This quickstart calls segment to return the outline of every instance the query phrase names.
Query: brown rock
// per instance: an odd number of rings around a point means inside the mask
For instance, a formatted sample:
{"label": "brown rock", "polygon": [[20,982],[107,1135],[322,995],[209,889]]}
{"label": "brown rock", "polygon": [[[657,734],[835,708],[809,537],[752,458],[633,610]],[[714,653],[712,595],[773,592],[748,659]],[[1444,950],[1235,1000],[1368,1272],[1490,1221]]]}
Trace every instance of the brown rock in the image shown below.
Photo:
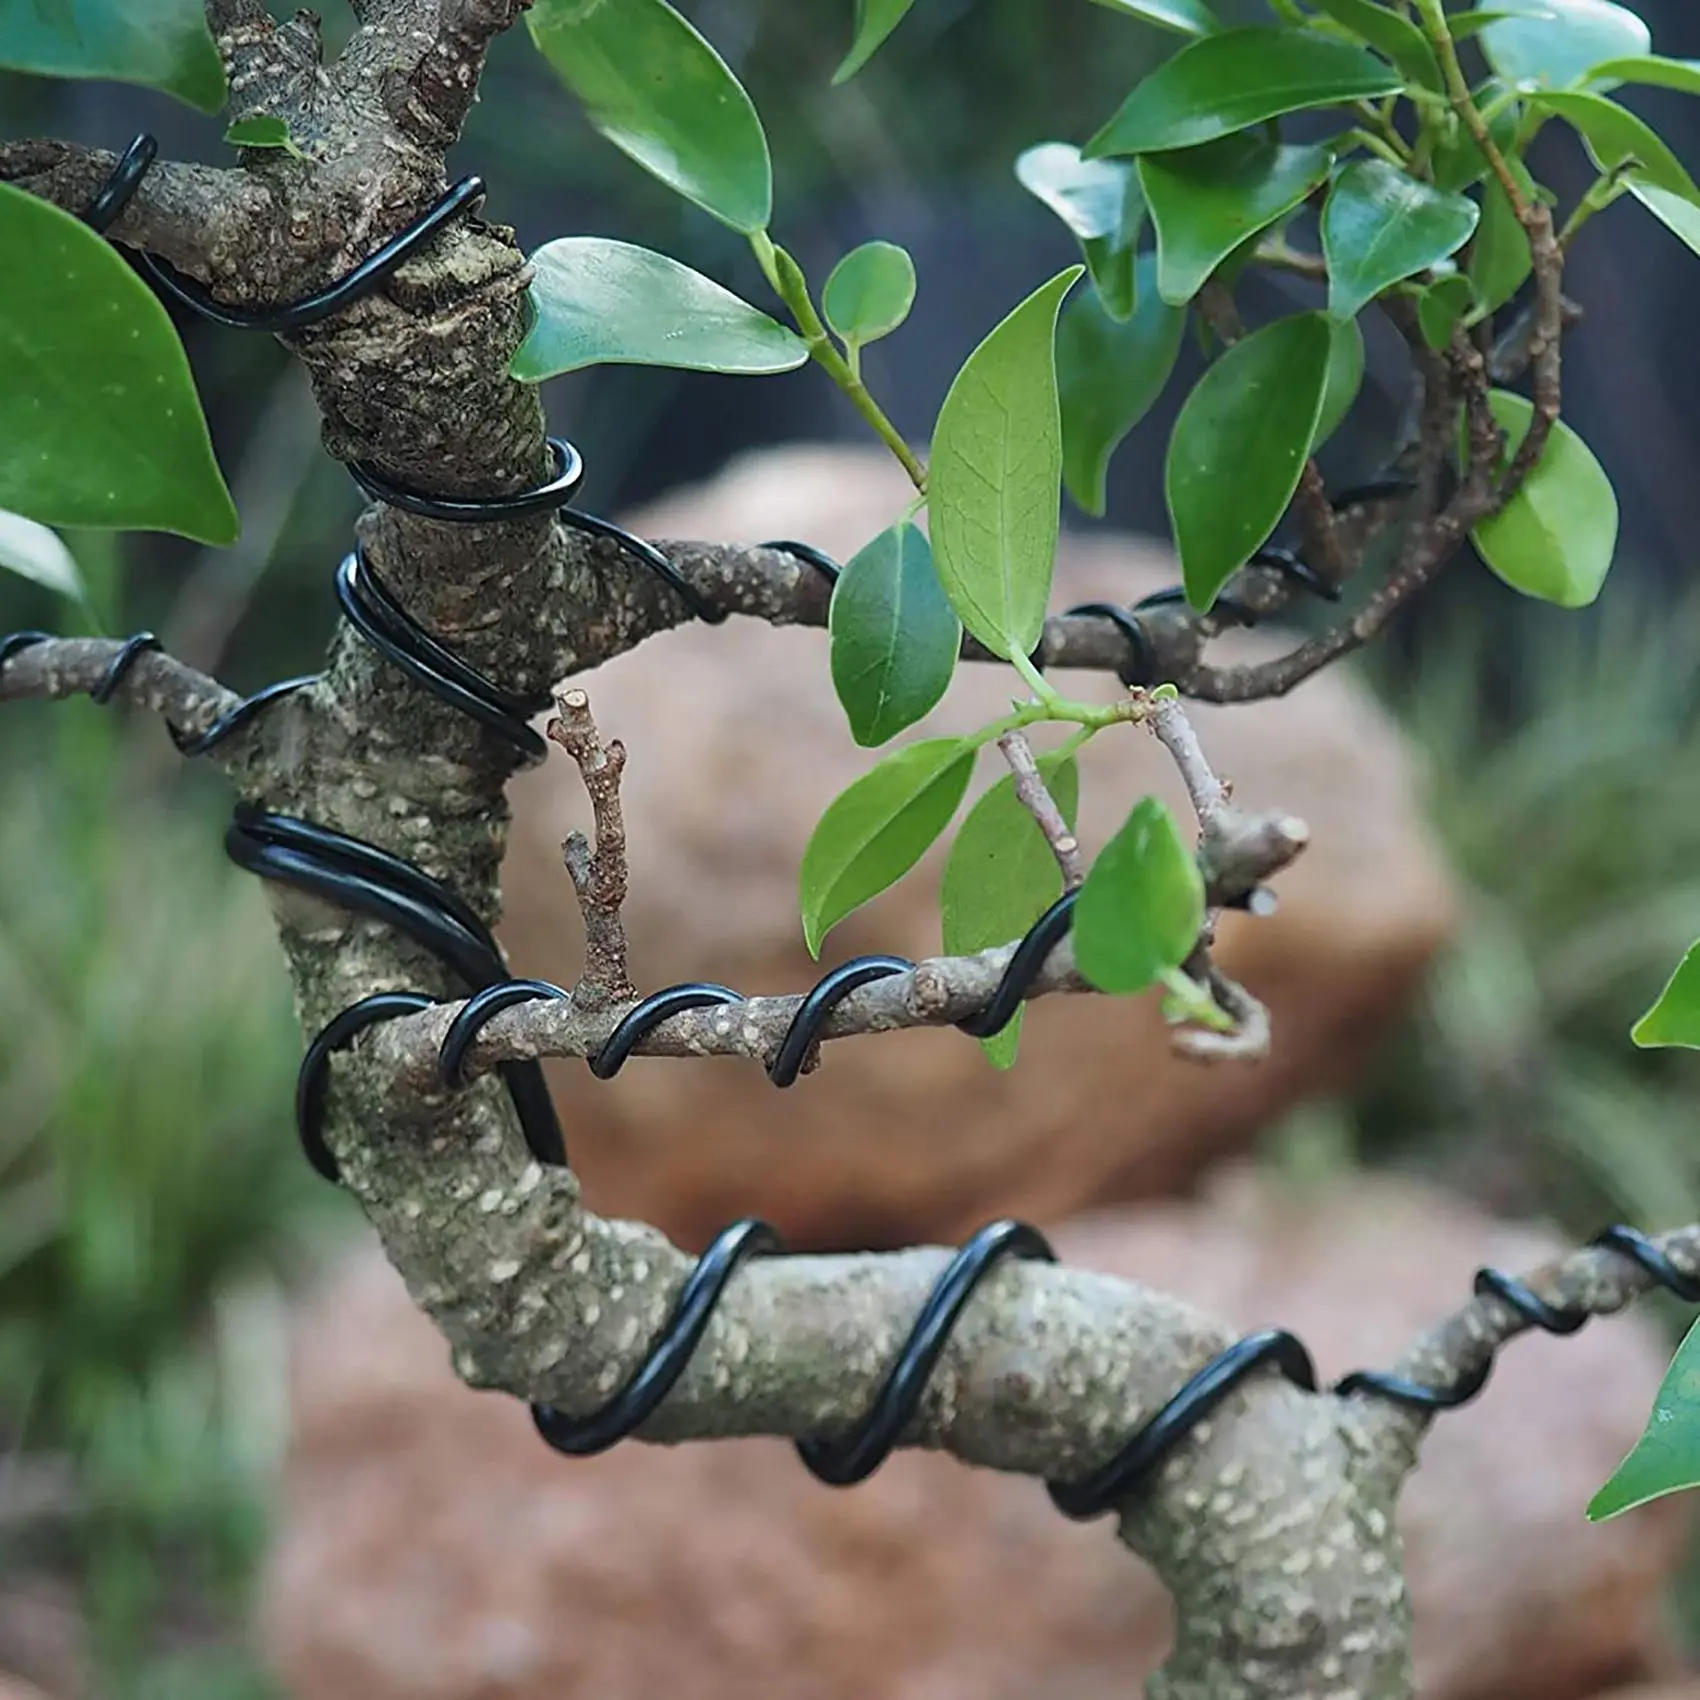
{"label": "brown rock", "polygon": [[0,1700],[50,1700],[45,1692],[19,1678],[0,1673]]}
{"label": "brown rock", "polygon": [[[596,1084],[581,1063],[556,1064],[552,1079],[589,1200],[607,1213],[645,1217],[695,1247],[732,1217],[762,1213],[806,1246],[886,1245],[958,1236],[1006,1211],[1054,1221],[1085,1205],[1172,1192],[1302,1097],[1342,1086],[1413,986],[1452,922],[1452,894],[1417,809],[1411,755],[1364,689],[1336,670],[1275,703],[1196,712],[1205,747],[1248,807],[1285,807],[1311,823],[1314,844],[1278,883],[1282,909],[1273,919],[1226,918],[1220,958],[1273,1008],[1276,1053],[1263,1065],[1207,1069],[1172,1058],[1155,1000],[1047,999],[1030,1010],[1021,1063],[1007,1076],[991,1070],[975,1045],[954,1032],[909,1032],[831,1046],[821,1071],[782,1095],[751,1065],[636,1061],[615,1083]],[[800,855],[824,806],[875,759],[852,743],[830,685],[825,634],[739,621],[666,633],[588,679],[601,730],[630,749],[625,788],[632,882],[628,916],[637,984],[644,988],[701,977],[764,993],[805,989],[821,972],[803,946],[795,892]],[[634,519],[646,535],[757,539],[792,534],[846,557],[906,505],[903,475],[878,453],[810,447],[760,455]],[[515,782],[504,938],[517,972],[569,983],[578,971],[581,930],[558,848],[567,829],[589,825],[577,775],[560,758]],[[1084,751],[1082,837],[1095,848],[1146,791],[1185,807],[1169,758],[1141,729],[1103,735]],[[826,961],[876,949],[920,957],[939,950],[937,850],[917,872],[833,933]],[[1167,551],[1134,538],[1065,541],[1053,606],[1104,596],[1128,602],[1177,578]],[[1006,668],[969,663],[923,731],[964,730],[1005,711],[1014,680]],[[1100,676],[1058,674],[1068,690],[1101,699],[1116,686]],[[1241,653],[1273,653],[1278,637],[1241,637]]]}
{"label": "brown rock", "polygon": [[[1038,1484],[964,1468],[937,1454],[898,1454],[869,1483],[841,1494],[817,1486],[781,1442],[745,1441],[664,1449],[630,1444],[598,1459],[567,1462],[542,1446],[518,1402],[470,1392],[453,1381],[442,1345],[385,1267],[369,1254],[344,1271],[300,1329],[287,1502],[263,1614],[276,1665],[299,1700],[767,1700],[1125,1700],[1163,1655],[1167,1601],[1147,1569],[1120,1549],[1107,1524],[1073,1525],[1056,1515]],[[1609,1684],[1661,1673],[1660,1589],[1680,1559],[1689,1507],[1675,1499],[1594,1528],[1581,1508],[1642,1427],[1666,1354],[1645,1322],[1620,1318],[1565,1341],[1539,1336],[1509,1348],[1480,1402],[1439,1422],[1402,1508],[1416,1611],[1422,1700],[1578,1700]],[[1325,1376],[1391,1360],[1414,1333],[1461,1301],[1480,1262],[1527,1268],[1553,1249],[1548,1235],[1494,1224],[1458,1199],[1382,1177],[1302,1195],[1234,1175],[1206,1203],[1118,1211],[1067,1227],[1057,1238],[1065,1256],[1180,1293],[1249,1327],[1280,1321],[1302,1333]]]}

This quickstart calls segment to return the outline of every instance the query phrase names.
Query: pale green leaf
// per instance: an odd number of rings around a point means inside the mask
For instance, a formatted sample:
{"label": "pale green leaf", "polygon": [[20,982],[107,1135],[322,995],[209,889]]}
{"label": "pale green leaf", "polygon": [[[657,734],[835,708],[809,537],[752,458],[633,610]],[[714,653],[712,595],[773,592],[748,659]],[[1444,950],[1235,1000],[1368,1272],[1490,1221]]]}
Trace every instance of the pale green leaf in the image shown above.
{"label": "pale green leaf", "polygon": [[1690,948],[1653,1006],[1641,1017],[1632,1030],[1633,1043],[1644,1048],[1678,1047],[1700,1049],[1700,943]]}
{"label": "pale green leaf", "polygon": [[1653,55],[1641,55],[1604,61],[1593,66],[1587,75],[1586,81],[1608,86],[1624,83],[1664,87],[1691,94],[1700,94],[1700,60],[1682,60]]}
{"label": "pale green leaf", "polygon": [[310,156],[296,143],[286,120],[272,115],[255,115],[238,120],[227,127],[224,139],[229,144],[238,147],[281,150],[296,159],[305,161]]}
{"label": "pale green leaf", "polygon": [[1362,332],[1357,320],[1330,320],[1330,351],[1322,405],[1312,446],[1313,453],[1331,439],[1348,414],[1360,391],[1365,369],[1365,352]]}
{"label": "pale green leaf", "polygon": [[1700,209],[1691,200],[1641,180],[1637,173],[1631,172],[1626,180],[1632,194],[1696,253],[1700,255]]}
{"label": "pale green leaf", "polygon": [[86,591],[77,563],[64,543],[51,529],[15,513],[0,510],[0,568],[28,579],[73,601],[85,602]]}
{"label": "pale green leaf", "polygon": [[1017,180],[1066,224],[1080,243],[1094,285],[1106,311],[1116,320],[1127,320],[1137,301],[1135,249],[1145,216],[1145,202],[1132,162],[1084,160],[1072,144],[1052,142],[1029,147],[1016,161]]}
{"label": "pale green leaf", "polygon": [[1649,28],[1634,12],[1609,0],[1497,0],[1495,10],[1513,15],[1480,31],[1483,50],[1496,73],[1511,84],[1564,88],[1579,82],[1604,61],[1646,55],[1652,43]]}
{"label": "pale green leaf", "polygon": [[854,34],[851,48],[835,72],[832,81],[835,86],[846,82],[863,67],[907,14],[915,0],[856,0]]}
{"label": "pale green leaf", "polygon": [[830,274],[823,291],[822,306],[827,323],[848,346],[861,346],[890,334],[906,320],[916,295],[916,273],[911,257],[902,247],[885,241],[870,241],[857,247],[841,259]]}
{"label": "pale green leaf", "polygon": [[48,4],[41,0],[0,0],[0,67],[50,77],[112,80],[160,89],[207,113],[218,111],[226,101],[226,81],[218,50],[207,26],[204,0],[76,0],[76,4]]}
{"label": "pale green leaf", "polygon": [[1700,1486],[1700,1322],[1691,1326],[1676,1352],[1660,1386],[1644,1435],[1586,1508],[1589,1521],[1599,1522],[1676,1491]]}
{"label": "pale green leaf", "polygon": [[1205,891],[1196,860],[1167,807],[1149,796],[1136,803],[1127,821],[1100,853],[1080,891],[1073,913],[1073,942],[1079,971],[1099,990],[1117,994],[1138,993],[1158,983],[1165,972],[1179,967],[1193,952],[1205,917]]}
{"label": "pale green leaf", "polygon": [[1531,104],[1561,116],[1584,137],[1593,160],[1603,172],[1635,167],[1639,180],[1700,205],[1700,190],[1681,162],[1651,127],[1628,109],[1593,91],[1573,90],[1534,95]]}
{"label": "pale green leaf", "polygon": [[1197,36],[1209,34],[1221,27],[1220,22],[1203,0],[1097,0],[1105,7],[1175,33]]}

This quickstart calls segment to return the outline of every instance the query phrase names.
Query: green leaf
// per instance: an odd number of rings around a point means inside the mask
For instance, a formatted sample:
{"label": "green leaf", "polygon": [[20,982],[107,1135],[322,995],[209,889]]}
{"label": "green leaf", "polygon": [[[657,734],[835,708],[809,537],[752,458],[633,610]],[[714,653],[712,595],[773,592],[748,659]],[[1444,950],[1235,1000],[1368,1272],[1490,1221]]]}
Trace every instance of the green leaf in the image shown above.
{"label": "green leaf", "polygon": [[747,94],[710,44],[664,0],[537,0],[526,21],[537,47],[580,101],[592,126],[651,174],[734,229],[747,234],[763,231],[772,217],[771,164],[764,130]]}
{"label": "green leaf", "polygon": [[[1615,554],[1619,509],[1609,478],[1581,439],[1561,420],[1555,424],[1544,453],[1518,493],[1500,514],[1478,524],[1471,536],[1484,560],[1502,580],[1525,594],[1568,608],[1586,607],[1597,598]],[[1490,399],[1495,418],[1508,436],[1507,457],[1514,454],[1526,435],[1533,410],[1529,400],[1507,391],[1494,391]]]}
{"label": "green leaf", "polygon": [[208,114],[224,106],[227,92],[224,72],[217,48],[207,27],[204,0],[79,0],[73,5],[44,4],[42,0],[0,0],[0,67],[44,76],[112,80],[161,89]]}
{"label": "green leaf", "polygon": [[[1533,269],[1528,238],[1497,175],[1489,175],[1482,185],[1482,213],[1467,264],[1467,274],[1483,311],[1494,313],[1516,294]],[[1528,198],[1536,194],[1533,179],[1521,160],[1512,155],[1506,162]]]}
{"label": "green leaf", "polygon": [[1348,163],[1335,182],[1321,217],[1322,243],[1329,270],[1329,312],[1338,319],[1352,319],[1386,289],[1456,253],[1474,233],[1480,216],[1476,203],[1461,195],[1438,192],[1381,159],[1365,158]]}
{"label": "green leaf", "polygon": [[1631,172],[1626,180],[1631,193],[1694,251],[1700,255],[1700,210],[1688,199],[1639,180],[1637,174]]}
{"label": "green leaf", "polygon": [[1700,205],[1700,189],[1665,142],[1636,114],[1598,93],[1576,90],[1544,93],[1532,97],[1532,104],[1564,118],[1586,141],[1591,156],[1602,171],[1618,170],[1634,162],[1640,180]]}
{"label": "green leaf", "polygon": [[907,14],[914,0],[856,0],[854,37],[851,48],[833,75],[832,81],[835,86],[846,82],[863,67]]}
{"label": "green leaf", "polygon": [[1128,994],[1146,990],[1190,957],[1203,924],[1206,894],[1196,860],[1167,807],[1149,796],[1136,803],[1125,824],[1102,850],[1082,887],[1074,909],[1073,936],[1077,965],[1084,976],[1102,992]]}
{"label": "green leaf", "polygon": [[1177,33],[1198,36],[1206,35],[1220,29],[1220,23],[1203,0],[1097,0],[1105,7]]}
{"label": "green leaf", "polygon": [[1179,305],[1191,299],[1223,261],[1243,244],[1297,206],[1326,179],[1333,158],[1327,146],[1278,146],[1254,135],[1234,135],[1196,148],[1140,156],[1137,166],[1158,239],[1158,289],[1166,301]]}
{"label": "green leaf", "polygon": [[1634,1043],[1641,1048],[1679,1047],[1700,1049],[1700,944],[1695,944],[1687,953],[1654,1005],[1636,1022],[1631,1035]]}
{"label": "green leaf", "polygon": [[1429,347],[1439,353],[1447,348],[1461,320],[1475,303],[1475,291],[1467,276],[1455,272],[1438,278],[1422,292],[1418,299],[1418,317],[1423,336]]}
{"label": "green leaf", "polygon": [[150,290],[110,246],[72,216],[18,189],[0,184],[0,277],[5,277],[5,308],[0,321],[0,506],[46,524],[175,532],[205,543],[228,544],[238,535],[237,515],[215,460],[189,366],[170,319]]}
{"label": "green leaf", "polygon": [[14,573],[79,603],[86,602],[86,590],[76,561],[61,539],[50,529],[18,514],[0,510],[0,568]]}
{"label": "green leaf", "polygon": [[[1055,857],[1032,816],[1015,795],[1013,775],[1004,777],[980,798],[963,822],[946,863],[940,894],[943,947],[947,955],[970,954],[1020,939],[1063,889]],[[1053,752],[1038,757],[1037,765],[1066,822],[1073,829],[1078,811],[1079,775],[1075,759]],[[1012,1067],[1018,1051],[1023,1012],[1018,1010],[1014,1019],[996,1035],[981,1042],[989,1059],[999,1068]]]}
{"label": "green leaf", "polygon": [[1120,323],[1107,313],[1095,291],[1084,294],[1068,304],[1059,321],[1056,341],[1064,481],[1074,501],[1087,512],[1101,517],[1105,511],[1108,466],[1113,452],[1159,397],[1175,365],[1185,328],[1186,312],[1163,301],[1154,288],[1155,257],[1148,254],[1139,257],[1138,305],[1132,317]]}
{"label": "green leaf", "polygon": [[1332,345],[1328,319],[1318,311],[1276,321],[1235,344],[1207,370],[1184,404],[1172,435],[1166,465],[1166,494],[1189,601],[1200,610],[1208,608],[1227,580],[1272,534],[1293,496],[1320,420]]}
{"label": "green leaf", "polygon": [[1517,15],[1492,24],[1481,31],[1482,48],[1493,70],[1510,84],[1565,88],[1578,82],[1603,61],[1648,54],[1651,44],[1650,30],[1634,12],[1609,0],[1499,0],[1496,10]]}
{"label": "green leaf", "polygon": [[848,346],[860,346],[886,336],[898,328],[908,316],[916,294],[916,273],[911,257],[903,247],[884,241],[872,241],[862,244],[841,259],[828,277],[823,294],[823,311],[828,324]]}
{"label": "green leaf", "polygon": [[1409,81],[1435,92],[1444,92],[1445,85],[1434,51],[1420,29],[1412,21],[1391,11],[1374,0],[1315,0],[1318,9],[1357,35],[1398,67]]}
{"label": "green leaf", "polygon": [[1162,151],[1194,146],[1291,112],[1395,93],[1403,87],[1403,78],[1382,60],[1355,45],[1308,31],[1254,26],[1206,36],[1183,47],[1138,84],[1111,120],[1084,148],[1087,157]]}
{"label": "green leaf", "polygon": [[835,687],[858,745],[878,746],[917,721],[939,702],[950,682],[960,648],[961,625],[938,583],[926,534],[906,519],[883,532],[848,561],[834,590],[830,609],[831,667]]}
{"label": "green leaf", "polygon": [[1058,536],[1062,452],[1054,344],[1056,322],[1062,300],[1084,269],[1074,265],[1046,283],[1013,310],[973,351],[953,382],[939,413],[933,440],[929,484],[932,542],[941,583],[964,624],[986,647],[1002,657],[1031,654],[1043,629]]}
{"label": "green leaf", "polygon": [[800,874],[800,898],[805,937],[811,954],[818,956],[822,939],[839,921],[904,876],[945,829],[960,803],[972,772],[976,750],[972,742],[952,737],[923,740],[893,752],[839,795],[825,810],[804,852]]}
{"label": "green leaf", "polygon": [[295,141],[285,119],[270,115],[257,115],[238,120],[227,127],[224,139],[228,144],[240,147],[281,150],[296,159],[305,161],[310,157]]}
{"label": "green leaf", "polygon": [[1330,439],[1348,414],[1360,391],[1365,368],[1365,353],[1362,332],[1356,320],[1330,320],[1330,351],[1322,405],[1311,449],[1313,453]]}
{"label": "green leaf", "polygon": [[1133,312],[1137,297],[1134,260],[1136,243],[1145,218],[1145,201],[1131,162],[1082,160],[1079,150],[1070,144],[1051,142],[1028,148],[1016,161],[1016,175],[1021,184],[1064,222],[1080,242],[1094,284],[1106,310],[1116,319],[1125,320]]}
{"label": "green leaf", "polygon": [[1700,1324],[1696,1322],[1681,1342],[1661,1383],[1644,1435],[1589,1504],[1586,1515],[1591,1522],[1602,1521],[1676,1491],[1700,1485]]}
{"label": "green leaf", "polygon": [[1700,94],[1700,61],[1674,59],[1656,55],[1639,55],[1605,61],[1592,66],[1585,81],[1613,85],[1624,83],[1664,87],[1692,94]]}
{"label": "green leaf", "polygon": [[548,243],[531,257],[535,275],[530,289],[535,321],[510,366],[514,378],[533,383],[598,363],[644,364],[684,369],[760,375],[795,369],[807,359],[806,345],[789,330],[707,278],[664,255],[612,239],[574,236]]}
{"label": "green leaf", "polygon": [[[1432,162],[1434,186],[1444,192],[1457,192],[1470,187],[1488,174],[1489,162],[1464,125],[1454,126],[1452,134],[1437,145]],[[1520,102],[1512,101],[1497,109],[1488,120],[1489,133],[1502,154],[1509,156],[1516,152],[1522,113]],[[1503,93],[1503,85],[1491,78],[1475,92],[1478,103],[1485,106]],[[1464,14],[1453,19],[1455,35],[1458,22],[1478,14]]]}

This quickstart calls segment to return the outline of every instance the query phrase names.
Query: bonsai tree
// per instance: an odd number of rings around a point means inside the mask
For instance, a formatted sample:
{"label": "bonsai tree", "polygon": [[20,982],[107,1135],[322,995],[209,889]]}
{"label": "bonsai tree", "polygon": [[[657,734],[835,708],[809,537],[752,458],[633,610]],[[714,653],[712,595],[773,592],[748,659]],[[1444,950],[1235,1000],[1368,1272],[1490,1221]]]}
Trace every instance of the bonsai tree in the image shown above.
{"label": "bonsai tree", "polygon": [[[1625,196],[1700,248],[1700,188],[1623,97],[1641,83],[1700,93],[1700,67],[1660,56],[1634,11],[1606,0],[1512,0],[1450,11],[1441,0],[1271,0],[1264,22],[1231,28],[1205,0],[1104,0],[1175,48],[1095,129],[1025,150],[1014,173],[1080,240],[1080,260],[1012,305],[956,374],[924,455],[896,431],[862,377],[861,350],[902,327],[917,285],[908,254],[875,240],[812,280],[786,250],[758,108],[708,41],[663,0],[353,0],[358,29],[331,58],[309,13],[278,23],[258,0],[0,0],[0,65],[32,73],[135,81],[222,116],[237,162],[219,170],[41,139],[0,145],[0,562],[76,597],[76,568],[51,526],[167,531],[223,545],[239,528],[160,289],[228,327],[277,333],[310,374],[327,444],[372,498],[336,587],[346,618],[322,674],[241,700],[152,641],[19,634],[0,642],[0,699],[93,694],[162,715],[183,753],[220,765],[241,799],[230,852],[266,879],[309,1043],[297,1108],[311,1157],[353,1193],[469,1383],[523,1397],[560,1450],[756,1433],[788,1435],[823,1479],[853,1483],[899,1442],[1046,1479],[1069,1514],[1107,1512],[1174,1591],[1177,1641],[1154,1695],[1408,1695],[1411,1660],[1394,1507],[1430,1419],[1480,1388],[1498,1346],[1532,1325],[1567,1332],[1655,1284],[1700,1299],[1700,1225],[1650,1239],[1624,1229],[1523,1280],[1491,1273],[1394,1366],[1319,1391],[1300,1342],[1276,1331],[1241,1341],[1177,1301],[1053,1262],[1032,1229],[998,1223],[967,1246],[855,1258],[790,1258],[761,1224],[734,1224],[697,1263],[647,1228],[585,1211],[534,1067],[537,1058],[745,1058],[786,1086],[816,1066],[875,1066],[882,1031],[958,1024],[1013,1066],[1021,1000],[1042,995],[1161,996],[1179,1048],[1207,1062],[1280,1045],[1255,997],[1211,961],[1216,914],[1263,907],[1307,837],[1302,821],[1237,808],[1186,718],[1187,699],[1256,703],[1350,654],[1468,550],[1520,592],[1571,608],[1594,601],[1612,564],[1617,516],[1610,481],[1562,416],[1565,256],[1597,212]],[[950,830],[978,762],[1009,769],[957,827],[940,895],[946,956],[860,959],[785,998],[688,985],[638,999],[625,965],[623,751],[592,714],[596,665],[692,617],[828,626],[832,677],[869,770],[824,813],[799,869],[800,921],[812,950]],[[761,375],[815,363],[914,481],[907,511],[867,515],[868,543],[841,570],[806,545],[636,539],[573,507],[579,451],[546,433],[538,385],[598,361]],[[659,252],[576,233],[521,254],[478,180],[445,181],[491,42],[522,24],[595,128],[640,167],[749,241],[773,299],[754,305]],[[583,979],[570,989],[509,980],[486,927],[497,910],[505,780],[545,747],[524,721],[556,692],[550,736],[583,775],[597,830],[567,855],[587,926]],[[1183,584],[1134,608],[1049,606],[1062,489],[1101,514],[1110,456],[1166,385],[1189,326],[1210,356],[1168,443],[1165,489]],[[1330,491],[1315,458],[1358,394],[1366,313],[1387,319],[1409,350],[1409,425],[1375,484]],[[1090,866],[1072,827],[1082,743],[1151,732],[1174,756],[1196,819],[1140,797]],[[1656,1425],[1593,1505],[1604,1516],[1696,1480],[1700,1422],[1678,1358]],[[1008,668],[1011,711],[969,735],[892,744],[941,698],[959,662]],[[1328,622],[1272,662],[1220,664],[1211,639],[1300,599],[1330,604]],[[1635,1035],[1642,1044],[1700,1043],[1700,962],[1691,956]],[[1528,147],[1550,125],[1593,162],[1592,185],[1567,207],[1530,174]],[[1235,286],[1258,266],[1293,274],[1313,305],[1248,324]],[[838,81],[854,76],[911,9],[908,0],[859,0]],[[1121,687],[1087,703],[1047,677],[1063,665],[1115,674]]]}

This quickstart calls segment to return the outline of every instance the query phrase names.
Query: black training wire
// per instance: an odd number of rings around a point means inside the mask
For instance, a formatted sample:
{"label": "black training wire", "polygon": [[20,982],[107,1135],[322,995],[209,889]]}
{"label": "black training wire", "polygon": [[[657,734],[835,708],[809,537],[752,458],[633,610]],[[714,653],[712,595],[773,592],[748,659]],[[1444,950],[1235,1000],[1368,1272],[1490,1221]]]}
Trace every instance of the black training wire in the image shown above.
{"label": "black training wire", "polygon": [[[508,979],[499,947],[481,919],[449,889],[400,857],[330,829],[243,803],[226,837],[227,850],[239,866],[395,927],[466,982],[472,992],[439,1047],[439,1074],[450,1090],[463,1084],[465,1059],[483,1026],[504,1008],[571,995],[546,981]],[[959,1250],[934,1284],[869,1410],[841,1436],[800,1442],[802,1462],[822,1481],[846,1486],[873,1473],[901,1440],[967,1302],[1005,1258],[1053,1259],[1045,1237],[1025,1223],[1004,1220],[981,1230]],[[605,1450],[646,1423],[687,1367],[732,1277],[745,1260],[785,1249],[770,1225],[751,1219],[727,1227],[699,1259],[662,1328],[626,1386],[590,1416],[573,1419],[545,1404],[532,1405],[535,1426],[552,1447],[577,1456]],[[1141,1488],[1164,1458],[1250,1376],[1269,1366],[1306,1393],[1316,1391],[1315,1369],[1301,1342],[1283,1329],[1251,1333],[1205,1365],[1103,1465],[1077,1482],[1048,1484],[1055,1505],[1071,1518],[1098,1516]],[[503,691],[413,621],[382,585],[357,547],[336,575],[339,604],[362,637],[434,695],[468,714],[529,758],[535,737],[524,720],[533,703]],[[582,459],[564,439],[549,439],[556,470],[536,489],[488,499],[440,498],[391,484],[362,462],[350,469],[367,495],[438,521],[488,524],[552,510],[567,524],[614,539],[651,567],[705,620],[724,619],[653,545],[565,505],[583,475]],[[177,297],[212,320],[245,328],[294,329],[329,316],[368,291],[449,220],[483,200],[482,186],[471,177],[344,278],[291,307],[238,314],[149,267]],[[433,1007],[438,1000],[422,992],[389,991],[368,996],[339,1013],[308,1044],[296,1085],[297,1124],[304,1150],[317,1172],[336,1181],[339,1168],[323,1137],[332,1056],[373,1025]],[[913,968],[905,957],[867,955],[838,966],[804,996],[767,1069],[777,1087],[796,1081],[835,1006],[859,988]],[[1071,923],[1075,892],[1057,899],[1018,943],[991,998],[958,1027],[983,1039],[1007,1026]],[[629,1009],[588,1062],[597,1078],[612,1078],[650,1031],[685,1010],[743,1003],[732,988],[698,981],[654,993]],[[498,1064],[530,1148],[541,1163],[565,1165],[566,1147],[538,1062]],[[1431,1388],[1386,1372],[1354,1372],[1332,1386],[1337,1395],[1368,1393],[1427,1412],[1454,1408],[1479,1394],[1490,1373],[1491,1358],[1447,1387]],[[1700,1302],[1700,1277],[1682,1272],[1645,1234],[1620,1225],[1603,1231],[1591,1244],[1629,1259],[1656,1284],[1690,1302]],[[1523,1322],[1556,1334],[1574,1333],[1588,1318],[1550,1304],[1514,1277],[1483,1269],[1474,1289],[1509,1306]],[[1147,683],[1153,652],[1137,612],[1182,598],[1179,590],[1158,592],[1128,610],[1097,602],[1067,611],[1111,619],[1129,644],[1123,679]],[[84,216],[102,230],[122,212],[156,155],[151,137],[136,138]],[[313,682],[311,677],[282,681],[235,705],[198,736],[170,731],[184,753],[201,754],[239,732],[263,707]],[[140,656],[160,647],[151,633],[139,633],[120,647],[90,695],[108,702]],[[1289,551],[1269,548],[1255,558],[1316,595],[1332,598],[1334,588]],[[1408,491],[1408,481],[1388,479],[1335,497],[1336,508]],[[835,585],[838,564],[806,544],[770,543],[811,564]],[[0,638],[0,666],[49,635],[28,630]]]}

